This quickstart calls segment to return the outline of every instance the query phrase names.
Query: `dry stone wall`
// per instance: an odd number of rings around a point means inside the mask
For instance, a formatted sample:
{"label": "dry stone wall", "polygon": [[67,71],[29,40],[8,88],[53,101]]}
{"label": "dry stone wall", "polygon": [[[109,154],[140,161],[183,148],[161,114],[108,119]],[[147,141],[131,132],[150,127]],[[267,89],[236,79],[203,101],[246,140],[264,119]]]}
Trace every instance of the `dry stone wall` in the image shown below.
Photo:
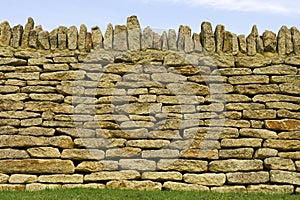
{"label": "dry stone wall", "polygon": [[193,34],[188,26],[180,26],[179,31],[171,30],[160,35],[147,27],[142,31],[136,16],[128,17],[127,25],[109,26],[103,35],[99,27],[93,27],[89,33],[85,25],[80,26],[79,30],[75,27],[60,27],[50,32],[43,30],[41,26],[34,27],[34,20],[29,18],[25,27],[18,25],[11,28],[8,22],[3,22],[0,27],[0,190],[38,190],[48,188],[69,188],[78,187],[142,189],[151,190],[199,190],[247,192],[271,192],[294,193],[300,191],[300,37],[298,29],[282,27],[277,35],[267,30],[260,36],[255,25],[249,36],[236,35],[225,30],[224,26],[218,25],[213,33],[211,23],[202,22],[200,34]]}

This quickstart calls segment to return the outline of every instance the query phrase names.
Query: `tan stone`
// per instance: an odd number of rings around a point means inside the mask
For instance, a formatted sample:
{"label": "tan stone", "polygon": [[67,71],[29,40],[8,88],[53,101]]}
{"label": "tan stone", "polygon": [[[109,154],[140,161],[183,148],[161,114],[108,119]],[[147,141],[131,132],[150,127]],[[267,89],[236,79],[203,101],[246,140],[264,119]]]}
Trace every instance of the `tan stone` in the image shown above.
{"label": "tan stone", "polygon": [[271,170],[270,173],[270,181],[273,183],[277,183],[284,184],[282,183],[288,184],[299,185],[300,181],[300,173],[295,172],[291,172],[278,170]]}
{"label": "tan stone", "polygon": [[9,179],[9,183],[17,184],[28,183],[33,183],[37,182],[38,178],[37,175],[33,175],[21,174],[12,174]]}
{"label": "tan stone", "polygon": [[211,161],[209,164],[209,171],[214,172],[228,172],[247,171],[255,171],[262,170],[263,168],[263,162],[260,160],[243,160],[231,159],[227,159],[229,160],[225,160]]}
{"label": "tan stone", "polygon": [[44,71],[64,71],[69,70],[69,68],[68,64],[44,64],[43,67]]}
{"label": "tan stone", "polygon": [[[0,184],[2,184],[7,183],[10,177],[9,175],[4,174],[0,174]],[[180,180],[181,180],[181,179],[180,178]]]}
{"label": "tan stone", "polygon": [[28,153],[24,150],[10,149],[0,149],[0,159],[22,159],[29,158],[29,157]]}
{"label": "tan stone", "polygon": [[278,153],[278,156],[281,158],[291,159],[295,160],[299,160],[300,158],[300,152],[298,151],[296,152],[282,152]]}
{"label": "tan stone", "polygon": [[264,109],[265,107],[265,105],[264,104],[254,103],[227,103],[226,106],[226,110],[248,110],[246,109],[255,110]]}
{"label": "tan stone", "polygon": [[87,175],[85,175],[84,180],[86,182],[96,181],[111,180],[125,180],[136,179],[140,178],[140,173],[136,171],[132,170],[122,170],[124,171],[108,172],[98,172]]}
{"label": "tan stone", "polygon": [[162,159],[157,162],[157,167],[159,170],[168,171],[178,171],[197,172],[202,172],[207,171],[208,167],[208,163],[207,161],[195,160],[190,160],[192,159],[187,160],[179,159]]}
{"label": "tan stone", "polygon": [[197,184],[190,184],[175,182],[168,181],[163,184],[163,188],[166,190],[171,190],[186,191],[190,191],[194,190],[199,191],[209,191],[209,187]]}
{"label": "tan stone", "polygon": [[294,104],[295,103],[283,102],[267,102],[266,104],[266,108],[275,109],[280,109],[295,110],[300,110],[300,105]]}
{"label": "tan stone", "polygon": [[94,138],[82,138],[80,139],[76,139],[74,140],[74,144],[79,147],[90,148],[95,148],[93,149],[102,148],[119,147],[123,147],[126,141],[125,139],[112,139]]}
{"label": "tan stone", "polygon": [[244,84],[253,84],[255,83],[260,84],[269,83],[269,77],[265,75],[246,75],[242,76],[233,76],[228,79],[229,83],[234,85],[237,84],[237,85]]}
{"label": "tan stone", "polygon": [[21,184],[0,184],[0,191],[24,191],[25,189],[25,185]]}
{"label": "tan stone", "polygon": [[140,148],[124,147],[126,148],[122,148],[108,149],[106,152],[106,158],[110,158],[123,157],[136,157],[140,155],[142,151]]}
{"label": "tan stone", "polygon": [[194,184],[198,184],[206,186],[220,186],[224,185],[226,181],[226,177],[225,174],[217,174],[209,173],[206,173],[202,174],[184,174],[183,178],[185,182]]}
{"label": "tan stone", "polygon": [[277,157],[269,157],[271,158],[266,158],[264,161],[264,165],[267,169],[274,170],[281,170],[296,171],[296,168],[294,162],[293,163],[292,159],[289,159]]}
{"label": "tan stone", "polygon": [[250,194],[250,192],[259,193],[264,193],[268,194],[275,193],[281,193],[281,194],[285,193],[290,194],[294,193],[294,186],[290,185],[268,185],[261,184],[257,185],[249,185],[247,188],[247,190]]}
{"label": "tan stone", "polygon": [[19,88],[20,87],[14,86],[0,86],[0,93],[4,94],[7,93],[16,93],[20,91]]}
{"label": "tan stone", "polygon": [[170,180],[177,181],[175,180],[179,181],[182,180],[182,174],[178,172],[144,172],[141,177],[143,179],[145,179],[157,181],[163,181],[167,180],[172,181]]}
{"label": "tan stone", "polygon": [[64,184],[62,185],[62,189],[72,189],[77,188],[92,189],[104,189],[107,187],[103,184],[95,183],[90,183],[88,184]]}
{"label": "tan stone", "polygon": [[266,128],[274,130],[283,130],[291,131],[300,130],[300,120],[288,119],[285,119],[281,120],[266,120],[265,122]]}
{"label": "tan stone", "polygon": [[100,161],[84,161],[79,164],[76,168],[76,171],[83,172],[96,172],[108,170],[109,171],[113,171],[118,170],[118,161],[102,160]]}
{"label": "tan stone", "polygon": [[27,149],[27,151],[32,158],[60,158],[60,153],[58,149],[57,148],[47,147],[38,147],[34,148],[31,148]]}
{"label": "tan stone", "polygon": [[83,175],[77,174],[73,174],[71,175],[40,175],[38,178],[38,182],[45,183],[78,183],[83,183]]}
{"label": "tan stone", "polygon": [[300,119],[300,113],[298,112],[292,112],[288,110],[282,109],[280,110],[278,110],[277,113],[278,117],[283,118],[291,118]]}
{"label": "tan stone", "polygon": [[142,154],[142,158],[174,158],[179,157],[179,152],[178,150],[166,149],[160,149],[158,150],[143,150]]}
{"label": "tan stone", "polygon": [[53,189],[51,190],[57,189],[61,189],[61,185],[59,184],[46,184],[36,183],[32,183],[30,184],[26,184],[26,186],[25,190],[28,191],[39,191],[49,189],[47,190],[51,189],[49,190]]}
{"label": "tan stone", "polygon": [[66,72],[60,71],[58,72],[53,72],[43,73],[40,75],[40,79],[43,80],[59,80],[63,81],[72,80],[77,80],[84,79],[85,73],[84,71],[68,71]]}
{"label": "tan stone", "polygon": [[263,139],[255,138],[243,138],[239,139],[222,139],[221,142],[221,147],[261,147],[262,145]]}
{"label": "tan stone", "polygon": [[275,119],[276,117],[276,111],[274,110],[264,109],[266,110],[243,110],[243,114],[244,118],[257,119]]}
{"label": "tan stone", "polygon": [[241,148],[237,149],[225,149],[219,150],[219,157],[222,158],[241,158],[248,159],[246,158],[251,159],[253,156],[254,150],[251,148]]}
{"label": "tan stone", "polygon": [[270,66],[261,68],[255,68],[253,71],[254,74],[262,74],[266,75],[267,74],[276,75],[280,74],[282,75],[297,74],[297,69],[298,68],[287,65],[274,65]]}
{"label": "tan stone", "polygon": [[289,150],[300,150],[300,141],[298,140],[275,140],[269,139],[264,142],[263,146],[268,148],[272,148],[280,150],[288,151]]}
{"label": "tan stone", "polygon": [[[40,146],[45,145],[46,141],[47,140],[43,137],[38,138],[38,137],[29,136],[11,135],[0,135],[0,147],[6,147],[10,148],[17,147],[21,147]],[[2,119],[1,121],[3,121]]]}
{"label": "tan stone", "polygon": [[34,118],[30,119],[27,119],[21,120],[21,126],[24,127],[37,126],[42,124],[42,118]]}
{"label": "tan stone", "polygon": [[96,149],[64,149],[62,152],[61,156],[63,159],[78,160],[99,160],[104,158],[105,156],[105,155],[104,151]]}
{"label": "tan stone", "polygon": [[184,138],[199,139],[205,139],[203,138],[210,139],[217,139],[232,138],[236,138],[239,136],[238,129],[234,128],[212,127],[200,127],[198,128],[192,128],[184,130]]}
{"label": "tan stone", "polygon": [[146,171],[152,171],[156,169],[156,162],[151,160],[141,159],[120,159],[119,161],[119,165],[121,169],[135,170]]}
{"label": "tan stone", "polygon": [[300,98],[299,97],[291,96],[280,94],[264,94],[262,95],[256,95],[253,97],[253,101],[256,102],[276,102],[281,101],[294,102],[298,102],[298,103],[300,102]]}
{"label": "tan stone", "polygon": [[110,181],[106,184],[107,188],[127,189],[132,190],[147,190],[161,190],[162,188],[162,184],[157,182],[147,181],[130,181],[122,180],[120,181]]}
{"label": "tan stone", "polygon": [[33,173],[37,174],[50,173],[73,173],[75,169],[75,168],[72,161],[66,160],[50,159],[46,160],[46,159],[42,160],[36,159],[28,159],[24,160],[1,160],[0,163],[0,172],[3,173]]}
{"label": "tan stone", "polygon": [[264,129],[249,129],[245,128],[240,130],[240,135],[242,136],[258,138],[268,139],[269,138],[278,138],[277,133],[273,131],[271,131]]}
{"label": "tan stone", "polygon": [[230,193],[232,192],[236,193],[247,192],[247,190],[245,186],[222,186],[220,187],[211,187],[211,191],[213,192],[217,192],[221,193],[230,192]]}
{"label": "tan stone", "polygon": [[20,101],[16,101],[3,99],[2,98],[0,95],[0,111],[7,110],[5,111],[21,110],[24,108],[24,103]]}
{"label": "tan stone", "polygon": [[49,63],[53,63],[53,60],[52,59],[48,59],[43,57],[39,57],[35,58],[29,58],[28,61],[28,65],[38,66],[41,65]]}
{"label": "tan stone", "polygon": [[60,103],[62,104],[52,102],[44,101],[40,102],[36,102],[30,101],[32,102],[26,102],[25,105],[25,110],[27,111],[40,112],[51,111],[55,113],[62,113],[69,114],[73,114],[73,106],[66,104]]}
{"label": "tan stone", "polygon": [[241,94],[246,94],[253,95],[262,93],[266,94],[267,93],[277,93],[279,92],[279,88],[278,85],[272,84],[265,85],[255,84],[250,84],[248,85],[239,85],[235,87],[235,91]]}
{"label": "tan stone", "polygon": [[165,147],[169,145],[170,143],[170,141],[166,140],[131,140],[126,142],[126,146],[128,146],[135,147],[145,149],[152,148],[150,149],[154,148],[157,149]]}
{"label": "tan stone", "polygon": [[300,84],[298,83],[284,83],[279,86],[280,87],[280,91],[283,93],[288,94],[296,95],[300,93]]}
{"label": "tan stone", "polygon": [[210,150],[194,149],[190,149],[186,150],[185,149],[182,153],[181,151],[180,157],[185,158],[195,158],[212,159],[218,159],[218,157],[219,159],[218,150]]}
{"label": "tan stone", "polygon": [[0,124],[0,126],[20,126],[21,123],[20,120],[16,119],[1,119]]}
{"label": "tan stone", "polygon": [[25,100],[25,99],[29,99],[29,95],[27,94],[21,93],[17,93],[19,94],[12,94],[0,95],[0,98],[3,100],[20,101]]}
{"label": "tan stone", "polygon": [[248,184],[252,184],[265,183],[269,182],[269,174],[268,172],[260,171],[258,172],[243,172],[227,173],[226,175],[228,183],[229,184],[239,184],[243,185]]}
{"label": "tan stone", "polygon": [[274,157],[278,155],[278,150],[269,148],[260,148],[257,150],[256,151],[254,155],[254,158],[257,158],[262,159],[270,157]]}
{"label": "tan stone", "polygon": [[271,64],[272,60],[270,58],[262,56],[256,55],[258,56],[252,56],[236,57],[236,66],[239,67],[245,67],[250,68],[261,67],[266,66]]}

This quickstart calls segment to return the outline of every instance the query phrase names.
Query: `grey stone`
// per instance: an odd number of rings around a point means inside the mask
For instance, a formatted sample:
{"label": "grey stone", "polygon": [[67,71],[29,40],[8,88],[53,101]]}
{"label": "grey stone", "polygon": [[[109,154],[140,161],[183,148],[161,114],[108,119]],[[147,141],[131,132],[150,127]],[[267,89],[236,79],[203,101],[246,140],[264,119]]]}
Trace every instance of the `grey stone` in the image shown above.
{"label": "grey stone", "polygon": [[113,47],[114,50],[125,51],[128,49],[127,38],[127,27],[124,25],[116,25],[115,28],[114,32]]}
{"label": "grey stone", "polygon": [[103,48],[103,35],[99,27],[97,26],[93,26],[91,29],[92,37],[92,41],[94,49],[95,48]]}
{"label": "grey stone", "polygon": [[127,22],[128,38],[128,48],[131,50],[140,50],[141,48],[141,30],[139,22],[136,16],[132,16],[127,18]]}
{"label": "grey stone", "polygon": [[78,36],[78,32],[77,27],[73,26],[72,26],[68,28],[67,33],[68,47],[70,50],[74,50],[77,49]]}
{"label": "grey stone", "polygon": [[215,31],[216,47],[216,52],[218,53],[222,52],[223,48],[224,38],[225,31],[225,27],[222,25],[217,25]]}
{"label": "grey stone", "polygon": [[104,49],[112,49],[113,47],[113,37],[114,33],[113,26],[110,22],[110,24],[108,24],[104,37]]}
{"label": "grey stone", "polygon": [[47,31],[41,31],[38,35],[38,44],[41,48],[46,50],[50,49],[49,34],[49,32]]}
{"label": "grey stone", "polygon": [[239,35],[238,38],[239,47],[239,51],[242,53],[247,53],[247,46],[246,39],[245,35]]}
{"label": "grey stone", "polygon": [[11,38],[11,29],[9,23],[6,21],[5,21],[0,24],[0,46],[4,46],[3,47],[9,46]]}
{"label": "grey stone", "polygon": [[278,33],[278,51],[279,55],[282,55],[289,54],[293,51],[293,47],[291,31],[285,26],[282,26]]}
{"label": "grey stone", "polygon": [[50,42],[50,49],[53,50],[57,48],[58,38],[58,29],[55,29],[51,31],[49,36]]}
{"label": "grey stone", "polygon": [[152,48],[153,44],[153,34],[152,29],[148,26],[143,30],[142,41],[142,49],[145,49]]}
{"label": "grey stone", "polygon": [[196,33],[194,33],[192,37],[194,45],[194,51],[197,52],[202,52],[202,46],[200,40],[200,35]]}
{"label": "grey stone", "polygon": [[215,52],[215,40],[214,35],[212,29],[211,23],[207,22],[203,22],[201,25],[201,31],[200,36],[203,47],[206,51],[210,53]]}
{"label": "grey stone", "polygon": [[161,50],[161,45],[162,47],[161,42],[161,35],[157,33],[154,32],[153,35],[153,48],[159,50]]}
{"label": "grey stone", "polygon": [[293,48],[295,54],[300,54],[300,34],[299,30],[295,27],[293,27],[291,28],[292,42],[294,46],[294,50]]}
{"label": "grey stone", "polygon": [[12,30],[11,42],[10,43],[12,47],[16,48],[20,46],[21,45],[21,41],[23,32],[23,26],[21,25],[17,25],[13,27]]}
{"label": "grey stone", "polygon": [[167,34],[164,30],[162,37],[161,36],[162,50],[168,50],[168,41]]}
{"label": "grey stone", "polygon": [[174,29],[170,29],[168,33],[168,40],[169,50],[177,51],[176,36],[176,31]]}

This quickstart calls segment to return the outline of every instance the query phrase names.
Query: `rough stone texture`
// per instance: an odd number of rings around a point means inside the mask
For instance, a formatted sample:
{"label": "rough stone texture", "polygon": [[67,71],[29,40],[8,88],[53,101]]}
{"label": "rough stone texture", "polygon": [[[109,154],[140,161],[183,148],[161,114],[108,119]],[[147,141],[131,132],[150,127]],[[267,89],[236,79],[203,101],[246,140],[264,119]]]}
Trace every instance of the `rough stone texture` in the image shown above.
{"label": "rough stone texture", "polygon": [[254,184],[265,183],[269,182],[269,173],[267,172],[261,171],[257,172],[242,172],[228,173],[226,174],[227,180],[229,184],[241,184],[239,185],[248,184]]}
{"label": "rough stone texture", "polygon": [[74,50],[77,49],[78,36],[78,32],[77,27],[73,26],[72,26],[68,28],[67,33],[68,47],[70,50]]}
{"label": "rough stone texture", "polygon": [[225,184],[226,178],[225,174],[215,174],[206,173],[202,174],[184,174],[183,178],[185,182],[194,184],[198,184],[206,186],[221,186]]}
{"label": "rough stone texture", "polygon": [[159,181],[169,180],[174,181],[179,181],[183,178],[181,173],[177,172],[144,172],[141,177],[142,179],[146,179],[150,180]]}
{"label": "rough stone texture", "polygon": [[157,167],[159,170],[168,171],[178,171],[197,172],[202,172],[207,171],[208,167],[208,163],[207,161],[195,160],[190,160],[172,159],[162,159],[157,162]]}
{"label": "rough stone texture", "polygon": [[19,174],[14,174],[9,177],[9,183],[18,184],[30,183],[34,183],[38,181],[38,179],[37,175],[33,175]]}
{"label": "rough stone texture", "polygon": [[42,175],[38,177],[38,182],[45,183],[82,183],[83,181],[83,175],[78,174],[74,174],[72,175]]}
{"label": "rough stone texture", "polygon": [[228,159],[230,160],[215,161],[211,161],[209,164],[209,171],[216,172],[227,172],[246,171],[255,171],[262,170],[263,168],[263,162],[260,160],[246,160]]}
{"label": "rough stone texture", "polygon": [[128,40],[128,48],[131,50],[137,50],[141,49],[141,30],[139,22],[136,16],[132,16],[128,18],[127,19]]}
{"label": "rough stone texture", "polygon": [[250,185],[247,187],[247,191],[249,192],[260,193],[265,193],[269,194],[276,193],[281,193],[281,194],[285,193],[290,194],[294,193],[294,187],[291,185],[270,185],[260,184],[258,185]]}
{"label": "rough stone texture", "polygon": [[208,52],[210,52],[210,53],[215,51],[215,40],[214,35],[213,33],[211,24],[208,22],[203,22],[201,25],[201,31],[200,35],[201,41],[202,44],[204,49]]}
{"label": "rough stone texture", "polygon": [[137,190],[144,190],[148,191],[149,190],[161,190],[162,188],[162,184],[157,182],[147,181],[129,181],[124,180],[120,181],[111,181],[107,183],[107,187],[110,188],[124,189]]}
{"label": "rough stone texture", "polygon": [[294,172],[283,171],[277,170],[271,170],[270,173],[270,181],[273,183],[288,184],[292,184],[299,185],[300,183],[300,173]]}
{"label": "rough stone texture", "polygon": [[175,182],[168,181],[163,184],[163,188],[166,190],[171,190],[186,191],[190,191],[194,190],[199,191],[209,191],[209,187],[197,184],[190,184]]}
{"label": "rough stone texture", "polygon": [[264,161],[264,165],[267,169],[276,170],[282,170],[295,171],[296,169],[294,162],[293,163],[292,159],[288,159],[277,157],[269,157],[271,158],[266,158]]}
{"label": "rough stone texture", "polygon": [[212,187],[210,188],[212,192],[217,192],[221,193],[232,192],[236,193],[243,192],[247,192],[247,190],[245,186],[223,186],[219,187]]}

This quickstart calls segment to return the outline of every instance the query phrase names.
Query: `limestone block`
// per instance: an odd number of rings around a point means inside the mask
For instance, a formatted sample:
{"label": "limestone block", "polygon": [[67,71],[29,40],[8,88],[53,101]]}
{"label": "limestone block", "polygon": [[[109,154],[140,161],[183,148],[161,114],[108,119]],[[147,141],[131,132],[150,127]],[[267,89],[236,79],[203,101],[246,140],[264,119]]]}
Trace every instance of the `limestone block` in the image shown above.
{"label": "limestone block", "polygon": [[297,69],[298,68],[287,65],[280,64],[282,65],[275,65],[259,68],[255,68],[253,71],[254,74],[263,74],[280,75],[288,75],[297,74]]}
{"label": "limestone block", "polygon": [[4,111],[22,110],[24,107],[24,103],[20,101],[6,100],[5,97],[7,95],[0,95],[1,100],[0,101],[0,105],[1,109],[0,110],[2,111],[6,110]]}
{"label": "limestone block", "polygon": [[41,65],[49,63],[53,63],[53,60],[51,59],[49,59],[41,57],[39,58],[29,58],[28,61],[28,65],[32,65],[36,66],[37,65]]}
{"label": "limestone block", "polygon": [[158,161],[157,165],[157,169],[165,171],[178,171],[197,172],[203,172],[207,171],[208,167],[208,161],[194,160],[188,159],[190,160],[176,159],[162,159]]}
{"label": "limestone block", "polygon": [[20,122],[21,123],[19,119],[1,119],[0,124],[0,126],[20,126]]}
{"label": "limestone block", "polygon": [[[282,152],[278,153],[278,156],[281,158],[285,158],[290,159],[297,160],[300,159],[300,152],[298,151],[296,152]],[[297,165],[297,161],[296,160],[296,165]]]}
{"label": "limestone block", "polygon": [[28,154],[29,152],[30,157],[35,158],[60,158],[60,153],[58,149],[57,148],[47,147],[38,147],[34,148],[31,148],[27,149]]}
{"label": "limestone block", "polygon": [[98,148],[102,148],[119,147],[123,147],[125,144],[126,140],[124,139],[112,139],[94,138],[83,138],[79,139],[75,139],[74,141],[74,144],[79,147],[92,148],[96,149]]}
{"label": "limestone block", "polygon": [[168,181],[163,184],[163,188],[166,190],[171,190],[186,191],[190,191],[194,190],[199,191],[209,191],[209,187],[197,184],[190,184],[175,182]]}
{"label": "limestone block", "polygon": [[282,150],[286,151],[291,150],[295,151],[296,150],[300,150],[300,141],[298,140],[277,140],[269,139],[264,142],[263,147],[272,148],[280,150]]}
{"label": "limestone block", "polygon": [[152,48],[153,44],[153,34],[152,30],[148,25],[143,31],[142,39],[141,46],[142,44],[142,49],[147,49]]}
{"label": "limestone block", "polygon": [[201,25],[201,34],[200,32],[201,43],[206,51],[210,53],[215,52],[216,47],[215,42],[214,33],[213,33],[211,24],[208,22],[203,22]]}
{"label": "limestone block", "polygon": [[86,42],[87,32],[87,28],[83,23],[80,27],[78,38],[78,49],[81,51],[85,51],[86,49]]}
{"label": "limestone block", "polygon": [[280,85],[280,90],[282,93],[295,95],[298,94],[299,94],[300,90],[300,84],[296,83],[285,83]]}
{"label": "limestone block", "polygon": [[261,56],[255,55],[257,56],[245,56],[237,57],[235,58],[236,62],[235,65],[238,67],[254,68],[258,67],[262,67],[270,65],[272,63],[272,59],[267,57]]}
{"label": "limestone block", "polygon": [[0,191],[24,191],[25,187],[25,185],[21,184],[0,184]]}
{"label": "limestone block", "polygon": [[228,183],[229,184],[239,184],[243,185],[248,184],[254,184],[265,183],[269,182],[269,174],[268,172],[260,171],[258,172],[243,172],[227,173],[226,175]]}
{"label": "limestone block", "polygon": [[68,71],[64,72],[62,71],[58,71],[60,72],[56,72],[42,73],[40,76],[41,80],[59,80],[63,81],[72,80],[77,80],[84,79],[85,73],[84,71]]}
{"label": "limestone block", "polygon": [[244,128],[246,129],[241,129],[240,131],[240,135],[242,136],[251,137],[267,139],[270,138],[278,138],[277,133],[273,131],[262,129],[250,129]]}
{"label": "limestone block", "polygon": [[279,31],[278,33],[278,37],[277,39],[278,43],[278,47],[277,47],[279,55],[283,55],[291,53],[293,51],[293,47],[291,31],[285,26],[282,26]]}
{"label": "limestone block", "polygon": [[112,24],[110,24],[112,23],[108,24],[104,37],[104,49],[112,49],[113,47],[113,36],[114,32]]}
{"label": "limestone block", "polygon": [[179,156],[179,152],[178,150],[166,149],[160,149],[158,150],[143,150],[142,154],[142,158],[175,158]]}
{"label": "limestone block", "polygon": [[5,174],[0,174],[0,183],[3,184],[8,182],[9,176]]}
{"label": "limestone block", "polygon": [[270,173],[270,181],[273,183],[277,183],[284,184],[282,183],[288,184],[299,185],[300,183],[300,173],[295,172],[291,172],[278,170],[271,170]]}
{"label": "limestone block", "polygon": [[254,149],[250,148],[240,148],[236,149],[225,149],[219,150],[219,157],[222,158],[238,158],[251,159],[253,157]]}
{"label": "limestone block", "polygon": [[145,149],[158,149],[163,148],[169,145],[170,143],[170,141],[166,140],[131,140],[126,142],[126,146],[135,147]]}
{"label": "limestone block", "polygon": [[295,110],[295,111],[300,109],[300,105],[292,103],[284,102],[267,102],[266,105],[267,108],[280,109]]}
{"label": "limestone block", "polygon": [[236,193],[247,192],[247,190],[245,186],[222,186],[220,187],[211,187],[211,191],[214,192],[224,193],[227,192],[232,192]]}
{"label": "limestone block", "polygon": [[142,171],[152,171],[156,169],[156,162],[151,160],[141,159],[120,159],[119,164],[119,166],[123,169],[137,170]]}
{"label": "limestone block", "polygon": [[98,181],[109,180],[132,180],[140,178],[140,173],[134,170],[122,170],[124,171],[108,172],[106,171],[93,173],[91,174],[85,175],[84,180],[86,182]]}
{"label": "limestone block", "polygon": [[21,120],[21,126],[24,127],[28,127],[41,125],[43,120],[41,119],[43,118],[34,118],[30,119],[25,119]]}
{"label": "limestone block", "polygon": [[17,48],[21,45],[23,30],[23,26],[21,25],[17,25],[13,27],[11,31],[12,32],[11,36],[11,40],[10,43],[12,47]]}
{"label": "limestone block", "polygon": [[152,180],[157,181],[166,181],[164,180],[173,181],[171,180],[176,181],[176,180],[178,181],[182,180],[182,174],[179,172],[143,172],[141,178],[144,179]]}
{"label": "limestone block", "polygon": [[276,51],[277,45],[277,41],[276,34],[271,31],[266,30],[263,34],[263,37],[262,35],[264,46],[265,52],[270,52],[275,53]]}
{"label": "limestone block", "polygon": [[300,50],[300,34],[299,30],[295,27],[293,27],[290,29],[292,37],[292,42],[294,46],[294,48],[293,49],[295,54],[299,54]]}
{"label": "limestone block", "polygon": [[78,31],[76,26],[72,26],[68,28],[67,33],[67,41],[68,47],[70,50],[74,50],[77,49],[78,37]]}
{"label": "limestone block", "polygon": [[20,150],[7,148],[8,149],[0,149],[0,159],[22,159],[29,158],[29,157],[28,153],[24,150]]}
{"label": "limestone block", "polygon": [[[263,94],[272,93],[277,93],[279,92],[279,88],[278,85],[274,84],[265,85],[255,84],[250,84],[246,85],[239,85],[235,87],[235,91],[239,93],[240,94],[248,94],[253,95],[263,93]],[[289,89],[285,89],[284,87],[284,85],[281,90],[287,90]]]}
{"label": "limestone block", "polygon": [[46,144],[54,147],[69,149],[69,148],[73,148],[74,144],[72,138],[68,136],[54,136],[56,137],[51,137],[45,138],[46,140]]}
{"label": "limestone block", "polygon": [[17,184],[30,183],[36,183],[38,179],[37,175],[33,175],[21,174],[12,174],[9,178],[9,183]]}
{"label": "limestone block", "polygon": [[222,25],[217,25],[215,31],[214,35],[215,33],[216,46],[216,52],[219,53],[223,51],[224,37],[225,31],[225,27]]}
{"label": "limestone block", "polygon": [[228,80],[230,84],[238,85],[243,84],[253,84],[255,83],[260,84],[269,83],[269,77],[265,75],[244,75],[242,76],[234,76],[229,78]]}
{"label": "limestone block", "polygon": [[10,26],[8,22],[6,21],[5,21],[0,24],[0,32],[1,30],[0,39],[0,46],[5,47],[10,45],[11,35],[12,35]]}
{"label": "limestone block", "polygon": [[139,156],[141,152],[142,152],[140,148],[125,147],[125,148],[108,149],[106,152],[106,158],[110,158],[123,157],[135,157]]}
{"label": "limestone block", "polygon": [[283,76],[272,76],[271,78],[271,82],[276,83],[292,83],[299,84],[300,82],[300,76],[298,75],[287,75]]}
{"label": "limestone block", "polygon": [[140,50],[141,48],[141,28],[138,20],[136,16],[132,16],[127,18],[127,22],[128,38],[128,46],[129,50]]}
{"label": "limestone block", "polygon": [[222,139],[221,142],[221,146],[224,147],[261,147],[262,143],[263,140],[258,138],[242,138],[240,139]]}
{"label": "limestone block", "polygon": [[262,95],[256,95],[253,97],[253,101],[256,102],[277,102],[281,101],[294,102],[300,102],[300,98],[298,97],[291,96],[287,95],[279,94],[266,94]]}
{"label": "limestone block", "polygon": [[49,189],[51,190],[52,188],[52,190],[57,189],[61,189],[61,185],[59,184],[46,184],[36,183],[32,183],[30,184],[26,184],[26,186],[25,190],[28,191],[37,191]]}
{"label": "limestone block", "polygon": [[281,194],[285,193],[290,194],[294,193],[294,186],[290,185],[270,185],[260,184],[258,185],[250,185],[247,187],[247,191],[249,192],[260,193],[264,193],[268,194],[275,193],[281,193]]}
{"label": "limestone block", "polygon": [[116,25],[115,27],[114,34],[113,45],[113,49],[121,51],[126,51],[128,49],[127,38],[127,27],[124,25]]}
{"label": "limestone block", "polygon": [[275,119],[276,117],[276,110],[264,109],[266,110],[243,110],[243,117],[246,119]]}
{"label": "limestone block", "polygon": [[120,181],[111,181],[106,184],[107,187],[110,188],[124,189],[135,190],[155,190],[161,190],[162,188],[162,184],[157,182],[147,181],[129,181],[124,180]]}
{"label": "limestone block", "polygon": [[202,46],[200,40],[200,35],[196,33],[193,33],[192,38],[194,45],[194,51],[197,52],[202,52]]}
{"label": "limestone block", "polygon": [[94,160],[103,159],[105,154],[104,151],[95,149],[64,149],[61,156],[63,159],[78,160]]}
{"label": "limestone block", "polygon": [[75,168],[72,161],[66,160],[50,159],[46,160],[46,159],[41,160],[39,159],[27,159],[25,160],[1,160],[0,163],[0,172],[3,173],[31,173],[35,174],[52,173],[58,173],[56,174],[65,173],[73,173],[75,169]]}
{"label": "limestone block", "polygon": [[93,47],[96,48],[103,48],[103,36],[101,31],[99,27],[97,26],[93,26],[91,29],[92,39]]}
{"label": "limestone block", "polygon": [[77,174],[73,174],[71,175],[40,175],[38,178],[38,182],[43,183],[76,183],[83,183],[83,175]]}
{"label": "limestone block", "polygon": [[168,40],[169,50],[177,51],[177,44],[176,35],[176,31],[174,29],[170,29],[168,32]]}
{"label": "limestone block", "polygon": [[49,32],[47,31],[42,31],[38,33],[38,46],[39,46],[43,49],[47,50],[50,49],[49,34]]}
{"label": "limestone block", "polygon": [[77,165],[76,170],[76,171],[81,172],[92,172],[109,171],[113,171],[118,170],[118,161],[104,160],[100,160],[102,161],[84,161]]}
{"label": "limestone block", "polygon": [[300,120],[288,119],[285,119],[281,120],[267,120],[266,119],[265,124],[268,129],[277,130],[283,130],[281,131],[288,130],[286,131],[299,130],[300,128]]}
{"label": "limestone block", "polygon": [[64,184],[62,185],[62,189],[70,189],[79,188],[92,189],[90,188],[95,189],[104,189],[107,187],[103,184],[94,183],[90,183],[88,184]]}
{"label": "limestone block", "polygon": [[198,184],[206,186],[220,186],[224,185],[226,181],[226,177],[225,174],[203,173],[205,174],[184,174],[183,178],[185,182],[194,184]]}
{"label": "limestone block", "polygon": [[58,44],[58,29],[55,29],[51,31],[49,35],[50,45],[50,49],[53,50],[57,48]]}
{"label": "limestone block", "polygon": [[194,149],[189,149],[184,151],[183,151],[180,156],[180,157],[185,158],[195,158],[212,159],[217,159],[219,158],[218,151],[219,150],[210,150]]}
{"label": "limestone block", "polygon": [[211,161],[209,164],[209,171],[214,172],[228,172],[247,171],[255,171],[262,170],[263,168],[263,162],[260,160],[241,160],[233,159],[229,159],[227,160],[223,160]]}
{"label": "limestone block", "polygon": [[22,119],[31,118],[38,117],[41,115],[38,113],[23,111],[4,111],[0,113],[0,117],[5,118],[9,118]]}
{"label": "limestone block", "polygon": [[40,73],[38,72],[34,72],[30,73],[7,73],[5,76],[8,78],[13,78],[27,80],[38,80],[39,78]]}
{"label": "limestone block", "polygon": [[296,171],[296,168],[294,162],[293,163],[292,159],[289,159],[277,157],[269,157],[271,158],[266,158],[264,161],[264,165],[267,169],[276,170],[281,170]]}
{"label": "limestone block", "polygon": [[[265,105],[264,104],[254,103],[227,103],[226,106],[226,110],[235,110],[239,111],[251,109],[249,110],[260,110],[265,109]],[[244,98],[244,96],[236,96],[239,97]],[[233,96],[231,97],[236,97],[234,96]],[[227,100],[226,102],[228,102]],[[246,101],[246,98],[245,99]]]}

